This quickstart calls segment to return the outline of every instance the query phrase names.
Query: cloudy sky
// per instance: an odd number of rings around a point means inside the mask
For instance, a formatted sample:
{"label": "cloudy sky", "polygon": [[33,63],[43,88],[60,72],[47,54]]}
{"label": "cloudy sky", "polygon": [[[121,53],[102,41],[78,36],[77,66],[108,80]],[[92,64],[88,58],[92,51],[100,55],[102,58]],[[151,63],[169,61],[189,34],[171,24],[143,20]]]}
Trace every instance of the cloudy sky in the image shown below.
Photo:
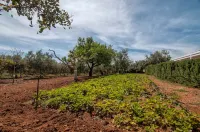
{"label": "cloudy sky", "polygon": [[24,51],[42,49],[46,51],[49,49],[55,49],[60,56],[67,56],[68,51],[72,49],[76,43],[78,37],[85,37],[92,36],[97,41],[104,43],[113,45],[114,49],[119,50],[123,48],[128,48],[130,57],[134,60],[139,60],[144,58],[144,55],[149,54],[155,51],[164,49],[169,50],[173,58],[186,54],[200,50],[200,0],[122,0],[60,0],[61,4],[61,8],[65,9],[71,15],[73,15],[72,29],[68,30],[64,30],[63,28],[57,28],[50,31],[46,31],[42,34],[37,34],[37,24],[32,28],[28,26],[30,22],[25,18],[14,15],[14,19],[10,17],[10,13],[4,13],[0,17],[0,54],[9,51],[14,48],[20,49]]}

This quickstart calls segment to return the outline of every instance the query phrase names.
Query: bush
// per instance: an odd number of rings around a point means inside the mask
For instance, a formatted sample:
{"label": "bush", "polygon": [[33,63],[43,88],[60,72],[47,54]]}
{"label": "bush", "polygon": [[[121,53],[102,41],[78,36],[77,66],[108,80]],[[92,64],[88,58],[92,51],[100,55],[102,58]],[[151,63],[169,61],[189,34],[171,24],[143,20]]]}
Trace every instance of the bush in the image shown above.
{"label": "bush", "polygon": [[173,82],[182,84],[187,86],[198,87],[199,89],[200,85],[200,59],[196,59],[198,60],[185,60],[176,62],[170,61],[172,62],[166,62],[155,65],[149,65],[146,69],[146,73],[149,75],[153,75],[159,78],[164,80],[168,80]]}

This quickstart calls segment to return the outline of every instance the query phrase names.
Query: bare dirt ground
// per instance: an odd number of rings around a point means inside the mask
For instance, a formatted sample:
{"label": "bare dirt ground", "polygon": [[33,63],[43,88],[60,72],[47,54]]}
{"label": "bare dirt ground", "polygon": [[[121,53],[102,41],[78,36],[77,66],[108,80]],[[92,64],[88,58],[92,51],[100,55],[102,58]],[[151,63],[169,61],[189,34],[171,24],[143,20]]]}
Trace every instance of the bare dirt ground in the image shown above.
{"label": "bare dirt ground", "polygon": [[[31,80],[25,81],[21,80],[17,80],[16,84],[12,85],[10,80],[1,80],[0,83],[0,131],[7,132],[7,131],[16,132],[25,132],[23,131],[32,132],[45,132],[68,131],[90,132],[101,131],[121,131],[112,125],[109,120],[107,121],[100,119],[96,117],[92,117],[87,113],[79,115],[74,114],[69,112],[61,113],[59,111],[50,109],[44,109],[40,108],[36,111],[31,103],[33,99],[32,100],[33,95],[36,91],[36,87],[37,81],[35,80]],[[73,77],[59,77],[61,78],[47,79],[42,79],[40,85],[40,89],[44,90],[48,89],[48,90],[65,86],[73,82]],[[89,77],[79,77],[79,81],[83,81]]]}
{"label": "bare dirt ground", "polygon": [[167,81],[160,80],[152,76],[149,76],[150,79],[160,88],[161,92],[167,95],[173,95],[177,96],[178,101],[180,101],[183,107],[184,107],[191,112],[195,113],[199,115],[200,115],[200,89],[196,88],[192,88],[180,85],[181,84],[171,83]]}

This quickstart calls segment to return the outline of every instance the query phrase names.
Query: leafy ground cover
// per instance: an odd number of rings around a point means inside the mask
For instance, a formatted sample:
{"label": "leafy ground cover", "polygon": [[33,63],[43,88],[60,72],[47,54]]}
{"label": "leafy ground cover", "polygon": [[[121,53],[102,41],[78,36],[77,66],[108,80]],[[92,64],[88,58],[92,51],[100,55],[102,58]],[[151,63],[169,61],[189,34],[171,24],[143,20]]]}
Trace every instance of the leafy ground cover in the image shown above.
{"label": "leafy ground cover", "polygon": [[197,130],[200,123],[197,116],[192,114],[188,112],[179,105],[177,101],[160,93],[158,88],[150,81],[146,75],[134,74],[128,74],[124,75],[113,75],[89,80],[85,82],[75,83],[66,87],[61,88],[49,91],[41,91],[40,94],[40,99],[39,97],[41,107],[45,107],[57,109],[61,111],[69,111],[79,113],[83,112],[87,112],[91,114],[91,116],[98,116],[102,118],[108,117],[112,119],[114,124],[118,127],[130,130],[140,130],[153,131],[157,130],[174,131],[184,131]]}

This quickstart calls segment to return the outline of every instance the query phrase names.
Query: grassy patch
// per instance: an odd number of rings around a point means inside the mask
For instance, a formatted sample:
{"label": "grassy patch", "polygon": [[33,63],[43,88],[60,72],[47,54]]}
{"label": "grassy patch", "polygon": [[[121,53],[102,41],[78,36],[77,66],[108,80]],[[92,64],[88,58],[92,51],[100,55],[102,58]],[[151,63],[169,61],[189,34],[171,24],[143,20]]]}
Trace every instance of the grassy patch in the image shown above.
{"label": "grassy patch", "polygon": [[113,122],[116,126],[130,130],[139,130],[154,131],[158,129],[177,131],[185,131],[194,130],[198,127],[199,123],[196,116],[195,116],[181,108],[178,105],[174,104],[174,99],[165,97],[156,90],[154,88],[151,81],[145,75],[133,74],[127,74],[125,75],[114,75],[100,78],[92,79],[88,81],[80,83],[75,83],[65,88],[62,88],[49,91],[44,91],[40,92],[40,105],[46,107],[50,108],[59,109],[63,111],[67,110],[73,112],[79,112],[86,111],[102,118],[109,117],[113,119]]}
{"label": "grassy patch", "polygon": [[169,94],[169,97],[174,100],[178,100],[180,98],[178,94],[175,92],[173,92]]}
{"label": "grassy patch", "polygon": [[173,91],[182,92],[189,92],[183,88],[181,88]]}

